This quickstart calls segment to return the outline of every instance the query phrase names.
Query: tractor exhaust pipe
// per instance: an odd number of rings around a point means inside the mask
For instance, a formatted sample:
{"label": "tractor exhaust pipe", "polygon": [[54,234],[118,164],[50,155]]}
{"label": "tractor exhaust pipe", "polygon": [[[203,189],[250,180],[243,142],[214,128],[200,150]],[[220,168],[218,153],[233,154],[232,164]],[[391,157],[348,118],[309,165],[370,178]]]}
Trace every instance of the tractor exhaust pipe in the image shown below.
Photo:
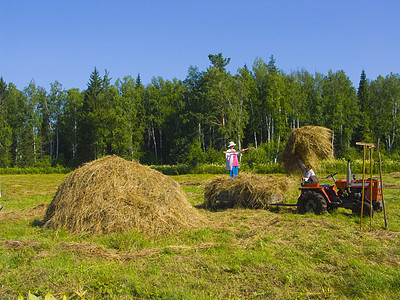
{"label": "tractor exhaust pipe", "polygon": [[348,163],[347,168],[346,178],[348,193],[350,194],[351,183],[352,177],[350,161],[350,159],[348,159]]}

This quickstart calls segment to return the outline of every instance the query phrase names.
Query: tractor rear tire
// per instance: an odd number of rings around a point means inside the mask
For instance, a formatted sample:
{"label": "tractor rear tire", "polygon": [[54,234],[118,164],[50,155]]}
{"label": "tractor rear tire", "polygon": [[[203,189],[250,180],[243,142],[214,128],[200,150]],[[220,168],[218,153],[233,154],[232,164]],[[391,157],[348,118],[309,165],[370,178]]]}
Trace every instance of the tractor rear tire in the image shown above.
{"label": "tractor rear tire", "polygon": [[312,212],[316,214],[322,214],[326,213],[327,209],[327,204],[326,200],[323,195],[317,192],[313,191],[308,191],[303,193],[302,193],[300,197],[298,199],[297,205],[297,209],[299,213],[304,214],[310,212]]}

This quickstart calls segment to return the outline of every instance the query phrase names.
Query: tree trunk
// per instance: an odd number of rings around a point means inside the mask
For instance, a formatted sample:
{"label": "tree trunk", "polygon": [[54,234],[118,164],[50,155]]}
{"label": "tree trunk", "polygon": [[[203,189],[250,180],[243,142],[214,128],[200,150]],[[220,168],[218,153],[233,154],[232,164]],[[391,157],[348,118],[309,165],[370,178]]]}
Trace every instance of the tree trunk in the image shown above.
{"label": "tree trunk", "polygon": [[130,145],[129,149],[130,153],[131,161],[133,161],[133,136],[131,133],[130,140]]}
{"label": "tree trunk", "polygon": [[154,129],[153,125],[151,128],[151,133],[154,149],[154,150],[156,158],[158,157],[157,152],[157,145]]}
{"label": "tree trunk", "polygon": [[75,118],[74,123],[74,130],[73,134],[74,134],[73,138],[72,147],[72,154],[73,158],[75,158],[77,154],[77,121]]}
{"label": "tree trunk", "polygon": [[278,140],[276,152],[276,156],[274,161],[276,165],[278,158],[279,154],[280,140],[280,133],[278,136]]}
{"label": "tree trunk", "polygon": [[59,134],[58,125],[56,128],[56,158],[58,158],[59,154]]}
{"label": "tree trunk", "polygon": [[160,152],[159,150],[161,162],[162,164],[162,156],[163,158],[162,151],[162,147],[163,149],[162,142],[162,130],[159,130],[159,144],[160,150],[159,148]]}
{"label": "tree trunk", "polygon": [[33,140],[33,149],[34,159],[34,163],[36,163],[36,150],[37,152],[36,145],[36,140],[34,126],[32,126]]}

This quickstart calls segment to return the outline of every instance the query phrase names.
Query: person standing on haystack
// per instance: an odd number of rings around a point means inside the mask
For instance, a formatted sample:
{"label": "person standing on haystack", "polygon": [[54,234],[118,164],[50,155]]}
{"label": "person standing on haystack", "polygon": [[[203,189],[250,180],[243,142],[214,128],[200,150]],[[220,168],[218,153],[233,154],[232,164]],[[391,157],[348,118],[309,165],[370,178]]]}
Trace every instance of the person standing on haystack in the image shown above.
{"label": "person standing on haystack", "polygon": [[245,151],[249,149],[249,148],[244,149],[237,151],[233,148],[237,145],[232,141],[231,141],[228,146],[229,149],[226,151],[222,151],[224,152],[226,161],[226,165],[225,169],[229,171],[231,179],[235,179],[238,175],[239,163],[239,158],[242,154]]}

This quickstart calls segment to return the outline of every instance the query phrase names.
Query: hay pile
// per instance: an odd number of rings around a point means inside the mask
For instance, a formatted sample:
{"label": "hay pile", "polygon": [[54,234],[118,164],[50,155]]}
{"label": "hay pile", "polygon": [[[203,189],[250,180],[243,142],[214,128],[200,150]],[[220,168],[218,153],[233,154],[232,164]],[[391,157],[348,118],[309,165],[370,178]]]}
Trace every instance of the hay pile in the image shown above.
{"label": "hay pile", "polygon": [[316,126],[306,126],[293,129],[290,134],[283,153],[280,160],[282,161],[288,174],[293,174],[298,173],[301,169],[298,160],[299,157],[306,165],[308,164],[315,168],[319,166],[321,160],[332,158],[332,131],[328,128]]}
{"label": "hay pile", "polygon": [[225,208],[246,208],[263,209],[268,208],[271,204],[284,202],[285,197],[293,185],[293,179],[288,177],[279,177],[272,175],[258,175],[241,173],[236,179],[232,180],[227,176],[219,176],[209,182],[205,187],[205,200],[203,204],[204,208],[212,209]]}
{"label": "hay pile", "polygon": [[135,162],[130,162],[116,156],[108,156],[86,164],[72,172],[59,187],[53,200],[47,209],[44,220],[44,227],[51,228],[56,230],[65,227],[70,233],[108,234],[114,232],[123,232],[137,230],[146,235],[158,235],[196,227],[204,223],[203,219],[196,210],[188,201],[184,192],[178,183],[159,172]]}

